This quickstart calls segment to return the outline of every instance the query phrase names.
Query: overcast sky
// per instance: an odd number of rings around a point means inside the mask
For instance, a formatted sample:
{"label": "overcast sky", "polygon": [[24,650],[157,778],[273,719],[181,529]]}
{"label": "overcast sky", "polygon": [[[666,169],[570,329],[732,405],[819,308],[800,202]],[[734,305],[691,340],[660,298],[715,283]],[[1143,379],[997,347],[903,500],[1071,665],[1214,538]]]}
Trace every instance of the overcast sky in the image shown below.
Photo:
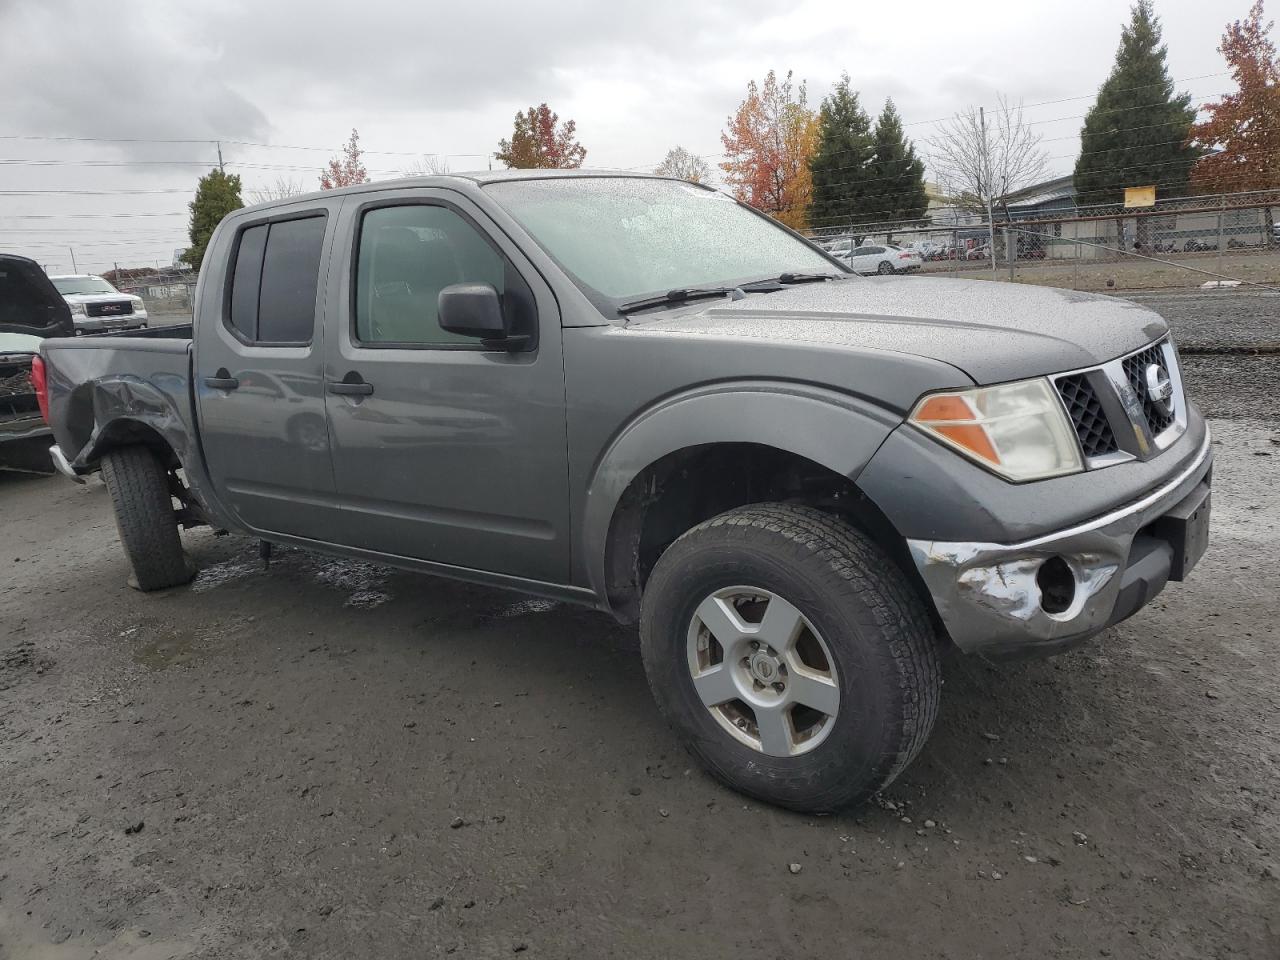
{"label": "overcast sky", "polygon": [[[196,180],[215,160],[218,139],[229,171],[242,174],[247,191],[283,176],[315,186],[319,170],[357,126],[374,180],[396,176],[423,154],[443,155],[453,170],[482,169],[519,109],[546,100],[563,118],[575,118],[590,167],[651,169],[675,143],[719,163],[720,133],[751,80],[772,68],[805,80],[815,107],[845,70],[872,114],[892,96],[916,141],[927,141],[935,121],[969,105],[991,105],[999,92],[1023,100],[1058,174],[1071,171],[1082,114],[1110,68],[1129,5],[1125,0],[957,0],[900,2],[712,0],[453,2],[223,0],[216,4],[105,0],[0,0],[0,249],[32,255],[54,272],[70,272],[72,246],[80,272],[172,261],[174,250],[186,245],[187,206]],[[1216,48],[1227,20],[1245,16],[1249,0],[1158,0],[1173,77],[1201,103],[1232,87]]]}

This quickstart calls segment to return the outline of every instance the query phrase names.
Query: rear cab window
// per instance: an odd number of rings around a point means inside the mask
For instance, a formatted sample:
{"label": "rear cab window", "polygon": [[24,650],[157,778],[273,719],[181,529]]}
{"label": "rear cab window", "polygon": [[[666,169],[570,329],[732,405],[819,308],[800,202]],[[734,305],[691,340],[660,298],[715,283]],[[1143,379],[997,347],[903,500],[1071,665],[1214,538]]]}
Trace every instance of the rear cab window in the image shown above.
{"label": "rear cab window", "polygon": [[327,216],[318,211],[296,217],[248,226],[238,236],[227,301],[226,325],[244,342],[257,345],[298,346],[310,344],[314,334],[319,280]]}

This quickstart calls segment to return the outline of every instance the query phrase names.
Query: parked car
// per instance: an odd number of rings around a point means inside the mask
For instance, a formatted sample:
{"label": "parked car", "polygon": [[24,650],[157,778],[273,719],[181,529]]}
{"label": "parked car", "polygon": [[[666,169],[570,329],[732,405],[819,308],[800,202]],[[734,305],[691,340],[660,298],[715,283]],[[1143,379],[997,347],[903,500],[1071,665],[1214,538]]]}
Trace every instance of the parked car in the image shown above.
{"label": "parked car", "polygon": [[852,246],[851,241],[845,240],[834,243],[828,252],[849,264],[853,272],[861,274],[892,274],[919,270],[924,261],[918,252],[890,245],[864,244]]}
{"label": "parked car", "polygon": [[[939,710],[941,654],[948,646],[975,656],[1043,655],[1070,648],[1134,613],[1193,567],[1207,545],[1212,450],[1205,421],[1185,396],[1167,323],[1142,305],[1040,287],[939,278],[870,283],[758,212],[712,190],[669,179],[572,171],[502,171],[371,183],[234,211],[217,227],[205,255],[191,338],[120,335],[44,342],[41,351],[58,468],[74,479],[102,470],[137,587],[168,589],[191,578],[178,526],[204,524],[250,536],[594,606],[639,627],[643,662],[660,709],[710,773],[743,792],[798,810],[828,811],[868,797],[898,776],[922,748]],[[262,371],[291,383],[288,389],[244,389]],[[327,428],[299,437],[289,423],[312,414]]]}
{"label": "parked car", "polygon": [[49,453],[50,430],[41,414],[36,387],[32,380],[33,362],[43,338],[50,336],[70,336],[73,332],[70,311],[38,264],[30,259],[8,254],[0,254],[0,468],[47,473],[54,471]]}
{"label": "parked car", "polygon": [[965,259],[969,261],[980,260],[989,260],[991,257],[991,247],[987,244],[983,244],[969,249],[965,254]]}
{"label": "parked car", "polygon": [[135,295],[122,293],[102,277],[90,275],[58,275],[50,278],[56,288],[63,296],[70,308],[77,333],[96,332],[111,330],[145,328],[148,322],[148,315],[143,299]]}

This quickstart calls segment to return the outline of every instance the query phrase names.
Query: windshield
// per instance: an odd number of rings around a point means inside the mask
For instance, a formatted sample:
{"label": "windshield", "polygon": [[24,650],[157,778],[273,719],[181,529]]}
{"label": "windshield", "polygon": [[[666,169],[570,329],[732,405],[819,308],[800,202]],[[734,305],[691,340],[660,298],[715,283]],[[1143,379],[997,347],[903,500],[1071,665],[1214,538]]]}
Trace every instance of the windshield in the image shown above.
{"label": "windshield", "polygon": [[677,181],[618,177],[578,177],[498,182],[485,188],[577,282],[596,305],[610,311],[626,300],[673,290],[719,286],[793,273],[840,273],[842,268],[765,217],[759,215],[724,194]]}
{"label": "windshield", "polygon": [[110,283],[99,277],[55,277],[51,280],[59,293],[63,295],[106,294],[114,294],[119,292]]}

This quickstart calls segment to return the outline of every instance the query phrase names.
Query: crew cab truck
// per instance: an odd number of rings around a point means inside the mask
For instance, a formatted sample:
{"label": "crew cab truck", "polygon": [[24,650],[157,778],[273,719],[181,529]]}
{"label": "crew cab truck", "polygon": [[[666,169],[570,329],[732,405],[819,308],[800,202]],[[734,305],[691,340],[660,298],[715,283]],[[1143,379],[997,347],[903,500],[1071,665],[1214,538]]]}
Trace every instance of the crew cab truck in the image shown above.
{"label": "crew cab truck", "polygon": [[978,656],[1054,653],[1135,613],[1170,581],[1184,578],[1207,544],[1211,456],[1206,423],[1184,394],[1169,329],[1157,314],[1126,301],[1050,289],[936,278],[861,278],[800,236],[717,191],[671,179],[581,172],[512,171],[399,180],[284,200],[231,213],[214,232],[198,283],[193,339],[113,336],[47,342],[41,347],[58,468],[75,479],[102,470],[137,587],[170,588],[190,579],[178,526],[203,523],[258,538],[591,605],[639,626],[643,661],[659,708],[710,773],[745,793],[795,809],[826,812],[858,801],[891,782],[923,747],[939,709],[939,657],[948,646]]}

